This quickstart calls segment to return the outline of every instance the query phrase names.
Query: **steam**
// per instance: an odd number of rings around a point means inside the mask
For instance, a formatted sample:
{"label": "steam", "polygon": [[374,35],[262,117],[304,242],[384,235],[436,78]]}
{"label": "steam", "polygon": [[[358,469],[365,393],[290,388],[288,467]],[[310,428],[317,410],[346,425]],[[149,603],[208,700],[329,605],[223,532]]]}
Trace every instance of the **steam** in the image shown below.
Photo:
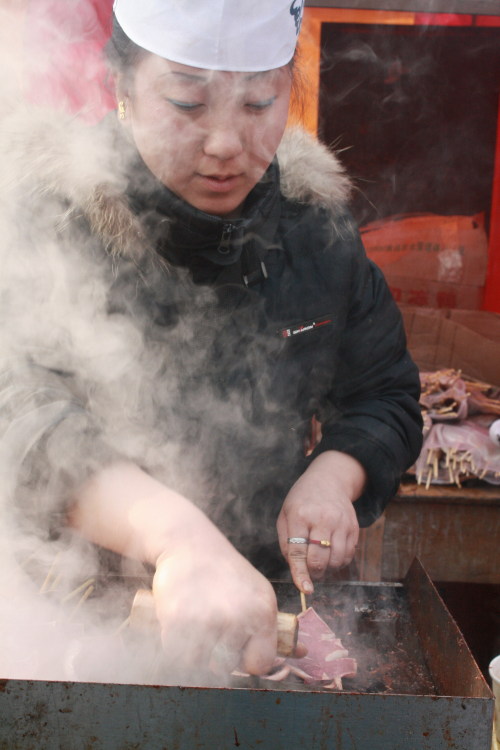
{"label": "steam", "polygon": [[[264,375],[254,393],[241,394],[232,388],[230,366],[238,340],[255,358],[272,356],[276,347],[268,338],[256,341],[245,335],[245,310],[236,313],[232,325],[224,331],[227,348],[220,353],[217,373],[228,364],[228,381],[223,389],[209,386],[214,372],[213,347],[227,322],[215,315],[215,294],[193,284],[182,269],[168,272],[153,257],[121,198],[131,154],[116,148],[116,123],[112,117],[96,130],[87,128],[79,117],[32,106],[10,90],[11,105],[0,121],[1,176],[0,181],[0,380],[0,602],[1,676],[9,678],[151,682],[175,680],[173,675],[158,674],[157,641],[132,637],[125,625],[135,587],[148,584],[150,571],[123,561],[113,561],[121,579],[119,587],[103,581],[102,553],[65,528],[64,517],[74,486],[116,458],[133,461],[167,485],[191,498],[230,533],[230,520],[238,520],[236,539],[252,535],[253,525],[238,491],[244,479],[237,471],[242,453],[263,494],[276,466],[291,452],[288,446],[278,449],[284,424],[294,424],[290,415],[273,414],[272,398],[266,408],[273,419],[261,428],[249,423],[254,398],[268,399],[270,384]],[[190,310],[168,325],[154,325],[149,315],[136,313],[144,290],[165,307],[187,296]],[[257,464],[263,447],[274,457],[268,468]],[[273,523],[262,522],[261,533],[274,540]],[[37,63],[42,71],[47,62],[37,48]],[[89,233],[89,224],[100,230],[100,239]],[[269,429],[274,419],[281,430]]]}
{"label": "steam", "polygon": [[[83,190],[85,186],[77,175],[84,168],[92,173],[107,150],[74,138],[78,129],[69,118],[61,125],[50,113],[37,113],[20,105],[12,116],[1,123],[3,150],[0,268],[0,305],[4,322],[0,335],[0,384],[1,570],[1,598],[2,676],[27,679],[126,679],[131,654],[124,658],[122,641],[112,635],[127,616],[115,592],[109,593],[100,613],[95,611],[94,599],[78,606],[86,591],[77,588],[100,574],[96,551],[66,531],[56,540],[69,490],[87,474],[116,452],[137,456],[146,439],[146,419],[132,429],[127,417],[133,422],[144,399],[141,394],[148,384],[138,368],[145,350],[141,330],[124,317],[107,315],[107,292],[103,263],[95,262],[94,251],[83,231],[65,235],[69,206],[54,191],[59,173]],[[102,426],[104,455],[99,457],[91,445]],[[147,379],[154,381],[159,365],[150,354]],[[95,176],[105,179],[109,160],[104,159]],[[101,424],[92,424],[88,414],[94,414]],[[164,450],[165,463],[169,463],[169,450]],[[129,679],[139,676],[129,669]],[[40,185],[41,174],[47,183]]]}
{"label": "steam", "polygon": [[[78,215],[89,183],[120,184],[108,150],[113,134],[105,131],[102,141],[92,140],[69,119],[52,122],[50,113],[37,114],[23,107],[2,122],[3,154],[0,230],[0,307],[3,324],[0,334],[0,510],[3,531],[1,576],[3,641],[11,646],[2,674],[12,677],[24,675],[28,664],[31,678],[104,679],[103,663],[109,663],[107,679],[128,678],[118,640],[116,661],[108,644],[120,622],[110,612],[126,616],[117,593],[103,594],[101,609],[95,613],[89,601],[72,616],[75,600],[65,598],[86,579],[101,575],[96,553],[64,530],[63,516],[73,487],[116,457],[136,462],[161,481],[196,501],[206,512],[224,516],[223,497],[217,497],[204,464],[220,461],[219,472],[236,476],[238,467],[234,451],[242,447],[241,434],[246,425],[256,445],[272,444],[274,438],[250,427],[244,413],[252,404],[212,392],[200,374],[214,366],[208,353],[215,333],[203,319],[214,303],[211,293],[192,289],[189,318],[182,318],[172,327],[153,326],[146,316],[131,317],[123,305],[134,304],[141,273],[146,273],[151,295],[165,274],[162,268],[142,266],[117,258],[114,267]],[[234,447],[217,457],[222,445],[209,438],[211,432],[237,438]],[[242,507],[231,497],[242,533],[251,532]],[[95,656],[95,663],[84,656],[78,644],[80,636]],[[188,288],[190,283],[181,272],[175,282]],[[132,670],[132,679],[148,680],[139,671]],[[168,280],[168,289],[175,293],[173,277]],[[155,660],[142,658],[137,661],[147,666]],[[48,585],[43,585],[55,561]]]}

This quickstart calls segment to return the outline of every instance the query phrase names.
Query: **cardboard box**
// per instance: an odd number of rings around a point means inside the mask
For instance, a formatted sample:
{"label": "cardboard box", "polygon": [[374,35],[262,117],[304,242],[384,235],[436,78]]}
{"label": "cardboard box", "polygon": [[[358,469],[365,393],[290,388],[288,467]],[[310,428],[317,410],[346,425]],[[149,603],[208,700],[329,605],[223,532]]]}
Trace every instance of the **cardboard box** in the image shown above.
{"label": "cardboard box", "polygon": [[408,348],[420,370],[435,370],[445,368],[459,369],[467,376],[500,387],[500,314],[471,310],[439,310],[400,305],[408,338]]}
{"label": "cardboard box", "polygon": [[383,271],[394,297],[398,303],[427,307],[477,309],[481,307],[487,270],[488,252],[488,241],[484,226],[484,215],[468,216],[444,216],[425,214],[389,218],[366,225],[360,230],[367,254]]}
{"label": "cardboard box", "polygon": [[383,269],[392,295],[398,304],[443,309],[462,308],[466,310],[477,310],[481,307],[484,293],[484,286],[478,286],[459,284],[449,284],[436,281],[407,277],[398,277]]}

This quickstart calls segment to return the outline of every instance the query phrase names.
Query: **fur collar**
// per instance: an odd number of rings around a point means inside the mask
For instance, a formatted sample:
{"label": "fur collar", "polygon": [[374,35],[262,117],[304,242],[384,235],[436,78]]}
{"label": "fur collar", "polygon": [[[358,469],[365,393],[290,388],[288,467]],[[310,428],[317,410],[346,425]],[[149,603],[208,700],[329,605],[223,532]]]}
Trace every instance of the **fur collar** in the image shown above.
{"label": "fur collar", "polygon": [[[0,122],[0,147],[4,160],[0,182],[0,191],[4,198],[15,193],[22,196],[51,196],[63,200],[66,216],[76,212],[86,216],[94,233],[100,236],[111,252],[127,257],[135,257],[146,249],[139,222],[129,208],[123,194],[126,183],[126,157],[121,165],[119,156],[113,146],[116,135],[114,118],[110,117],[110,127],[100,126],[91,129],[76,118],[41,109],[23,106]],[[290,200],[302,203],[313,203],[327,207],[334,215],[343,209],[350,194],[350,182],[336,156],[315,138],[300,128],[292,126],[285,133],[277,153],[280,168],[282,193]]]}

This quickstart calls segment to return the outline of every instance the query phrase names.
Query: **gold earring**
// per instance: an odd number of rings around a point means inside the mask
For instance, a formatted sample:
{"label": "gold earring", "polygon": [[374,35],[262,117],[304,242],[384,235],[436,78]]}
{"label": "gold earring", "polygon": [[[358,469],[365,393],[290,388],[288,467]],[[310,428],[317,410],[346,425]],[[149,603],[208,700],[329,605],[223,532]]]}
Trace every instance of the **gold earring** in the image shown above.
{"label": "gold earring", "polygon": [[120,121],[125,119],[125,103],[122,99],[118,104],[119,117]]}

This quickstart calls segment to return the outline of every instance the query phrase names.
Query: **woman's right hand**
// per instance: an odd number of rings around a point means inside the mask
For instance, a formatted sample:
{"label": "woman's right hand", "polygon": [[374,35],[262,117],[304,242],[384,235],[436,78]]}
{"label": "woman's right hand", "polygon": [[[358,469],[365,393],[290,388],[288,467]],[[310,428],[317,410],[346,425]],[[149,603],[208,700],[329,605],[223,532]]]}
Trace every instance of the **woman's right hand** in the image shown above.
{"label": "woman's right hand", "polygon": [[70,525],[91,541],[118,553],[156,565],[153,587],[157,615],[160,623],[166,662],[184,671],[188,668],[193,675],[210,670],[228,674],[237,666],[252,674],[264,674],[270,669],[276,656],[277,640],[277,603],[272,586],[229,542],[211,521],[188,499],[165,486],[133,464],[120,463],[108,467],[92,477],[75,493],[75,501],[68,518]]}
{"label": "woman's right hand", "polygon": [[162,642],[167,665],[197,677],[211,672],[228,675],[237,667],[251,674],[264,674],[270,670],[276,657],[277,637],[277,605],[274,591],[270,583],[238,553],[221,533],[207,521],[206,527],[185,543],[161,554],[158,559],[153,584],[157,615],[161,628]]}

